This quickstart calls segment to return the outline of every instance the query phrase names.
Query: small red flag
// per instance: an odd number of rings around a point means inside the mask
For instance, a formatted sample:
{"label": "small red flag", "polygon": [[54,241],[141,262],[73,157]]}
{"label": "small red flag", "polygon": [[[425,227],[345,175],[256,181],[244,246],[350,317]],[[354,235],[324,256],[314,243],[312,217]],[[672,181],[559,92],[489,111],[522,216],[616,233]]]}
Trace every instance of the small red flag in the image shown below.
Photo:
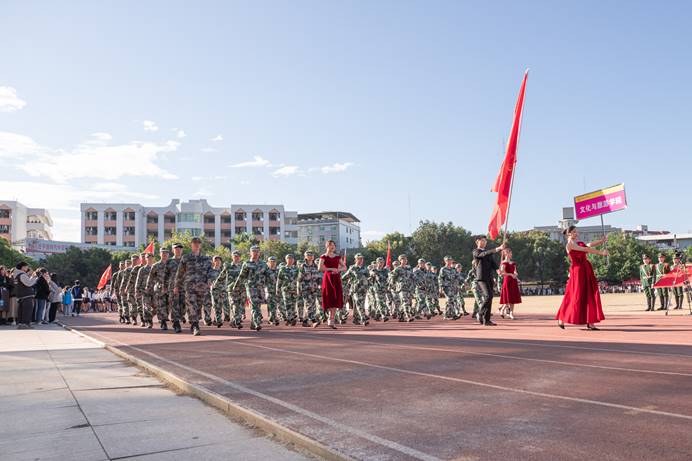
{"label": "small red flag", "polygon": [[103,289],[107,284],[111,277],[112,273],[111,265],[109,265],[103,273],[97,286],[97,290]]}
{"label": "small red flag", "polygon": [[506,223],[509,205],[513,172],[517,159],[517,150],[523,107],[526,83],[528,75],[528,69],[523,78],[516,104],[512,126],[506,149],[505,157],[491,192],[497,192],[497,200],[490,221],[488,228],[489,234],[491,239],[495,239],[499,234],[503,225]]}
{"label": "small red flag", "polygon": [[391,256],[391,246],[390,241],[388,241],[387,252],[386,263],[386,267],[389,269],[391,269],[392,265]]}
{"label": "small red flag", "polygon": [[144,253],[147,253],[154,254],[155,248],[155,242],[153,239],[147,246],[144,250]]}
{"label": "small red flag", "polygon": [[685,282],[692,281],[692,264],[687,264],[685,272],[681,269],[674,268],[668,273],[662,276],[659,280],[655,282],[653,288],[666,288],[679,287],[684,286]]}

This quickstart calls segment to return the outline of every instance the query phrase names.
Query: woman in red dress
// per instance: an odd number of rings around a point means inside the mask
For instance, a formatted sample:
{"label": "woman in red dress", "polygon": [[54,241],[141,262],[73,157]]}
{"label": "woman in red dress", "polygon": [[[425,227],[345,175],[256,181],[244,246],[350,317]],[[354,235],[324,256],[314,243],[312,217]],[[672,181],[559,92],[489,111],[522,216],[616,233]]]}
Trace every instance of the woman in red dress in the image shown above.
{"label": "woman in red dress", "polygon": [[564,297],[556,317],[559,327],[563,329],[565,323],[580,325],[586,324],[589,330],[599,330],[594,324],[604,319],[598,285],[592,266],[587,258],[588,253],[604,256],[608,255],[608,250],[599,250],[592,248],[604,244],[605,238],[588,244],[578,241],[578,233],[575,226],[569,226],[564,232],[567,238],[566,250],[569,256],[571,264]]}
{"label": "woman in red dress", "polygon": [[512,252],[510,248],[503,249],[503,259],[500,268],[500,274],[503,280],[501,291],[500,300],[501,308],[500,313],[503,318],[507,314],[510,319],[514,319],[513,311],[514,305],[522,302],[518,281],[518,274],[516,270],[516,265],[512,260]]}
{"label": "woman in red dress", "polygon": [[322,299],[322,306],[328,313],[328,326],[333,329],[337,329],[334,323],[335,310],[343,308],[343,291],[342,287],[341,274],[345,269],[345,265],[342,259],[336,252],[336,246],[334,241],[328,240],[326,243],[326,252],[319,258],[318,269],[323,273],[322,287],[321,291]]}

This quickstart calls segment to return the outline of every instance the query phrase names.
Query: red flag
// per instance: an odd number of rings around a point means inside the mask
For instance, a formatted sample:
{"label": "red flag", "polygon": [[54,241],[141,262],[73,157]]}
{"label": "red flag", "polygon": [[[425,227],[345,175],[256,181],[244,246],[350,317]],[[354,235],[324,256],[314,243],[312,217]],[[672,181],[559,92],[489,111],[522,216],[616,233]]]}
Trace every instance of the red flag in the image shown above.
{"label": "red flag", "polygon": [[155,248],[155,242],[153,239],[147,246],[144,250],[144,253],[149,253],[154,254]]}
{"label": "red flag", "polygon": [[513,172],[517,159],[517,148],[522,115],[526,83],[528,74],[528,69],[523,78],[516,104],[512,126],[506,149],[505,157],[492,190],[498,194],[496,204],[493,210],[488,229],[491,240],[497,238],[503,225],[506,223],[509,205]]}
{"label": "red flag", "polygon": [[109,265],[103,273],[97,286],[97,290],[103,289],[107,284],[111,277],[112,273],[111,265]]}
{"label": "red flag", "polygon": [[388,242],[387,252],[386,263],[386,267],[389,269],[391,269],[392,264],[391,257],[391,246],[389,240]]}
{"label": "red flag", "polygon": [[692,264],[688,264],[686,267],[686,271],[681,270],[683,269],[674,268],[668,273],[664,275],[658,280],[654,284],[653,288],[664,288],[679,287],[683,286],[685,282],[692,281]]}

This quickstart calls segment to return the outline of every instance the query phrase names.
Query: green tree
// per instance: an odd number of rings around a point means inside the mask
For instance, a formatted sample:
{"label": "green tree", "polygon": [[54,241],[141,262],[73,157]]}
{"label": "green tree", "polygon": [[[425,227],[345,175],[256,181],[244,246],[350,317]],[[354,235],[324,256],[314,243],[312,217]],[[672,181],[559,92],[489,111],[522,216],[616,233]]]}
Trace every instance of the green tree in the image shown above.
{"label": "green tree", "polygon": [[[76,247],[70,247],[65,253],[49,255],[43,262],[43,264],[49,272],[57,274],[58,283],[71,284],[76,280],[80,280],[82,285],[94,289],[97,285],[104,270],[113,262],[112,255],[109,251],[99,248],[91,248],[86,250],[82,250]],[[118,270],[114,266],[112,270]]]}
{"label": "green tree", "polygon": [[[452,222],[444,223],[438,223],[427,221],[421,221],[418,228],[412,233],[410,243],[411,254],[408,258],[423,258],[437,265],[442,264],[444,256],[449,255],[466,266],[471,260],[471,254],[475,244],[472,234],[461,226],[455,226]],[[409,261],[413,264],[416,261]]]}
{"label": "green tree", "polygon": [[[171,250],[173,244],[179,243],[183,245],[183,253],[189,253],[193,236],[191,232],[186,231],[184,232],[174,232],[170,238],[163,242],[163,246]],[[210,241],[203,237],[201,237],[202,243],[202,250],[206,255],[216,254],[214,246]],[[157,243],[155,245],[155,253],[158,253],[161,244]],[[145,246],[143,244],[140,248],[140,252],[144,250]]]}
{"label": "green tree", "polygon": [[285,242],[270,240],[268,240],[261,242],[260,247],[262,257],[266,259],[267,257],[272,256],[276,257],[279,263],[285,260],[285,256],[290,253],[296,253],[296,246]]}
{"label": "green tree", "polygon": [[25,261],[32,267],[36,267],[36,261],[13,248],[9,242],[5,238],[0,238],[0,265],[2,265],[9,269],[15,266],[20,262]]}
{"label": "green tree", "polygon": [[641,256],[645,253],[651,255],[654,259],[658,252],[655,247],[646,244],[629,235],[622,233],[613,233],[608,235],[607,243],[607,247],[610,254],[609,258],[601,257],[590,257],[597,278],[611,283],[621,283],[626,280],[639,277],[639,267],[641,263]]}

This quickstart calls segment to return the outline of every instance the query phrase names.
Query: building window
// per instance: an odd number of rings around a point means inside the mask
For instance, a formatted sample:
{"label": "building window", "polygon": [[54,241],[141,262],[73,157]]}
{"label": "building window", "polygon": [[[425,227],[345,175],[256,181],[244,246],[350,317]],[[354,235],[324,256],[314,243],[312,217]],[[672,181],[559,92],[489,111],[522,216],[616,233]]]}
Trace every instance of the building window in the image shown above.
{"label": "building window", "polygon": [[215,222],[215,216],[213,215],[205,215],[204,218],[204,223],[207,224],[214,224]]}
{"label": "building window", "polygon": [[[126,221],[134,221],[135,219],[135,212],[123,212],[123,219]],[[113,218],[111,218],[109,219],[115,220],[115,213],[113,213]]]}
{"label": "building window", "polygon": [[289,217],[285,218],[285,223],[288,225],[296,225],[297,223],[297,218],[287,218]]}
{"label": "building window", "polygon": [[[88,220],[97,220],[98,218],[98,213],[95,211],[89,211],[85,212],[85,219]],[[0,218],[5,217],[9,217],[9,210],[0,210]],[[8,212],[8,216],[2,216],[3,211],[4,212]]]}
{"label": "building window", "polygon": [[202,220],[200,214],[196,213],[179,213],[178,216],[178,222],[185,222],[198,223]]}
{"label": "building window", "polygon": [[10,232],[11,226],[9,225],[0,225],[0,234],[9,234]]}
{"label": "building window", "polygon": [[[123,228],[123,234],[129,236],[134,236],[135,234],[135,228],[131,226],[128,226]],[[108,229],[116,229],[114,228],[105,228]],[[115,235],[115,230],[114,233],[111,235]]]}
{"label": "building window", "polygon": [[280,213],[276,212],[270,212],[269,215],[269,220],[272,221],[279,221],[280,219]]}
{"label": "building window", "polygon": [[179,231],[181,233],[190,233],[194,238],[194,236],[198,237],[202,235],[202,230],[198,228],[180,228]]}
{"label": "building window", "polygon": [[229,215],[225,215],[221,216],[221,223],[224,224],[230,224],[231,222],[231,216]]}
{"label": "building window", "polygon": [[164,223],[167,224],[175,224],[176,220],[174,215],[165,215],[164,218]]}
{"label": "building window", "polygon": [[254,235],[263,235],[263,227],[255,226],[252,229],[253,236]]}
{"label": "building window", "polygon": [[[114,227],[105,227],[104,230],[104,234],[107,235],[116,235],[116,228]],[[95,235],[96,235],[96,233],[92,234]],[[94,229],[96,229],[95,227]]]}
{"label": "building window", "polygon": [[97,227],[86,227],[85,230],[85,234],[90,236],[97,235]]}
{"label": "building window", "polygon": [[215,231],[213,230],[205,230],[204,235],[206,238],[210,239],[214,239],[215,237]]}
{"label": "building window", "polygon": [[325,241],[325,237],[324,235],[320,235],[320,243],[324,243]]}
{"label": "building window", "polygon": [[124,242],[124,246],[129,247],[133,247],[135,246],[135,242],[134,241],[130,241],[128,242]]}
{"label": "building window", "polygon": [[269,234],[272,235],[280,235],[280,231],[281,231],[280,227],[270,227],[269,230]]}
{"label": "building window", "polygon": [[147,218],[147,224],[158,224],[158,216],[156,215],[148,215]]}
{"label": "building window", "polygon": [[252,215],[252,220],[255,221],[262,221],[263,219],[263,213],[261,212],[253,212]]}
{"label": "building window", "polygon": [[222,230],[221,233],[221,237],[224,238],[230,238],[231,236],[231,231],[229,230]]}
{"label": "building window", "polygon": [[246,217],[246,213],[244,212],[236,212],[235,215],[235,220],[238,221],[244,221]]}
{"label": "building window", "polygon": [[284,235],[286,239],[287,238],[298,238],[298,232],[296,231],[285,231]]}
{"label": "building window", "polygon": [[236,226],[235,229],[235,234],[241,234],[246,232],[246,228],[241,226]]}

